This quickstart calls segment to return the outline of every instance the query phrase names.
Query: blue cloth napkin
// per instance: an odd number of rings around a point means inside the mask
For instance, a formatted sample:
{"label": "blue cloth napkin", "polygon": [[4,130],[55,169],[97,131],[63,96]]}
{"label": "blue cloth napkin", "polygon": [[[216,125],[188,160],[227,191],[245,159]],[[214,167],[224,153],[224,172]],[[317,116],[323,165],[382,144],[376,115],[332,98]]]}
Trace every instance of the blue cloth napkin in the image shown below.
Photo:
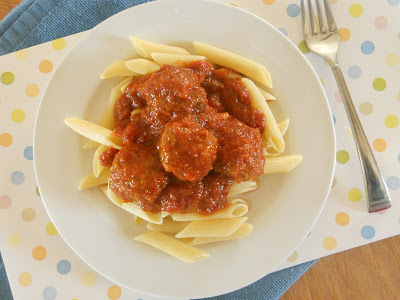
{"label": "blue cloth napkin", "polygon": [[[10,13],[0,24],[0,55],[2,55],[62,37],[90,29],[107,18],[125,9],[142,3],[149,2],[148,0],[38,0],[25,0]],[[270,274],[249,286],[228,294],[212,298],[215,299],[277,299],[301,276],[316,262],[312,261],[297,266]],[[10,300],[12,297],[4,265],[0,254],[0,300]]]}

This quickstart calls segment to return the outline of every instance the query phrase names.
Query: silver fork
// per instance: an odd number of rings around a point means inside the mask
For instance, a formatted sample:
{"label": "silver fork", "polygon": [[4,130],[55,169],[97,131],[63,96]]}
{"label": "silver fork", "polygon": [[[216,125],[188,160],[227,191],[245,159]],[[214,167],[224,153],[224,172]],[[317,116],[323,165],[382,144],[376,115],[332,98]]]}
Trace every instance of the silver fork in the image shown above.
{"label": "silver fork", "polygon": [[[317,0],[314,7],[313,0],[301,0],[301,6],[303,29],[306,44],[310,50],[327,61],[333,72],[339,88],[349,121],[351,126],[363,173],[368,207],[370,213],[376,212],[391,207],[391,201],[385,181],[383,179],[355,109],[349,92],[339,65],[337,59],[337,54],[340,42],[340,38],[331,10],[330,5],[328,0]],[[306,8],[305,1],[308,3]]]}

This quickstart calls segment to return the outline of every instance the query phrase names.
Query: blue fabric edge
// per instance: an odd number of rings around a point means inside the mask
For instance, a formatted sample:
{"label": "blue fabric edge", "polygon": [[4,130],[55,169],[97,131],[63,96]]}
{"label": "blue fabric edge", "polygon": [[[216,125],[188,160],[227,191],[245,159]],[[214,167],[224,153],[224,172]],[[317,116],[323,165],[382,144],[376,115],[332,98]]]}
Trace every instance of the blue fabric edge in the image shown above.
{"label": "blue fabric edge", "polygon": [[0,28],[5,28],[3,33],[0,37],[0,55],[4,55],[13,52],[18,49],[18,47],[24,40],[37,26],[46,15],[59,4],[62,0],[43,1],[37,0],[29,0],[28,4],[23,2],[12,10],[10,18],[6,17],[0,24]]}
{"label": "blue fabric edge", "polygon": [[5,265],[0,251],[0,299],[5,300],[11,300],[14,298],[13,297],[12,293],[7,274],[5,267]]}

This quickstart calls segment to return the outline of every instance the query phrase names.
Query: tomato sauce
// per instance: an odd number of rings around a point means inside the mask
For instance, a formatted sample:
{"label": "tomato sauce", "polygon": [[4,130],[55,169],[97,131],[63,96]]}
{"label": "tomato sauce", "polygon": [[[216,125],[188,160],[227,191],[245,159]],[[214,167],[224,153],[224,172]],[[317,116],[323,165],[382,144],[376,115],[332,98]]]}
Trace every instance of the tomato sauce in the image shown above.
{"label": "tomato sauce", "polygon": [[[123,140],[123,148],[117,153],[114,148],[107,151],[100,157],[100,163],[107,166],[112,166],[109,183],[110,189],[124,201],[137,201],[143,210],[155,212],[162,210],[170,213],[179,212],[195,212],[206,215],[224,208],[228,205],[227,197],[232,183],[254,179],[263,173],[264,160],[262,140],[260,134],[265,128],[265,119],[262,113],[251,106],[251,96],[241,81],[241,75],[231,69],[214,67],[206,61],[197,61],[182,68],[165,65],[157,72],[134,78],[116,104],[114,115],[116,133]],[[131,113],[137,109],[142,109],[141,113]]]}

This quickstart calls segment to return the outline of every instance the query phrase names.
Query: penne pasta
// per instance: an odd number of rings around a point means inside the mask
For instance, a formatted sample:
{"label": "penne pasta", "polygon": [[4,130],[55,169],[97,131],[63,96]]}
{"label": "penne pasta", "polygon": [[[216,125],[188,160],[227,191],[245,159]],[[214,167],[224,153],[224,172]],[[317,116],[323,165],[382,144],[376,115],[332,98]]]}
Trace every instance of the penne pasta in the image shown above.
{"label": "penne pasta", "polygon": [[271,77],[267,69],[262,65],[251,60],[225,50],[220,49],[203,43],[198,42],[194,42],[193,44],[196,50],[200,55],[204,55],[211,62],[222,66],[231,68],[237,71],[254,79],[272,89],[272,82]]}
{"label": "penne pasta", "polygon": [[287,130],[289,126],[289,120],[288,118],[283,121],[279,123],[278,122],[278,127],[280,131],[282,136],[284,136],[285,135]]}
{"label": "penne pasta", "polygon": [[264,99],[268,101],[272,101],[276,100],[276,97],[269,93],[263,89],[259,87],[258,88],[261,94],[264,98]]}
{"label": "penne pasta", "polygon": [[236,183],[236,182],[232,185],[228,195],[229,197],[241,194],[252,191],[258,188],[258,183],[255,181],[244,181],[240,183]]}
{"label": "penne pasta", "polygon": [[122,144],[121,139],[117,136],[113,135],[112,131],[108,129],[90,122],[77,118],[72,117],[65,119],[65,124],[72,129],[83,136],[91,140],[103,145],[108,146],[112,146],[117,149],[121,149]]}
{"label": "penne pasta", "polygon": [[106,68],[106,69],[100,77],[100,79],[105,79],[117,77],[135,76],[140,75],[128,69],[125,65],[125,61],[116,61]]}
{"label": "penne pasta", "polygon": [[170,46],[151,42],[142,40],[132,36],[129,36],[130,39],[137,52],[143,57],[148,59],[152,59],[151,54],[155,52],[159,53],[178,54],[190,54],[187,50],[179,47]]}
{"label": "penne pasta", "polygon": [[133,59],[126,62],[126,67],[131,70],[135,72],[143,75],[149,73],[155,72],[159,70],[160,69],[160,65],[152,61],[146,59],[138,58],[137,59]]}
{"label": "penne pasta", "polygon": [[285,143],[276,121],[267,103],[261,94],[257,86],[250,80],[246,78],[242,78],[242,82],[249,91],[252,97],[252,105],[256,108],[262,111],[265,117],[266,121],[266,126],[264,132],[262,133],[262,137],[264,141],[266,150],[268,154],[274,155],[279,154],[283,152],[285,147]]}
{"label": "penne pasta", "polygon": [[148,222],[158,224],[162,224],[163,220],[161,216],[161,212],[159,213],[155,213],[147,211],[142,210],[139,205],[135,202],[125,202],[121,199],[109,188],[107,190],[107,197],[114,203],[126,211],[143,219]]}
{"label": "penne pasta", "polygon": [[264,170],[264,174],[281,173],[286,173],[291,171],[302,161],[303,157],[300,155],[291,155],[289,156],[267,157],[265,160]]}
{"label": "penne pasta", "polygon": [[206,60],[205,56],[177,54],[157,53],[152,53],[151,56],[155,62],[159,64],[160,65],[164,65],[164,64],[177,66],[181,67],[185,65],[185,63],[193,62],[195,61],[202,60]]}
{"label": "penne pasta", "polygon": [[97,177],[94,176],[94,174],[90,174],[85,177],[82,179],[78,188],[80,190],[81,190],[97,186],[105,184],[108,182],[109,172],[110,174],[110,168],[104,168],[104,169],[101,174]]}
{"label": "penne pasta", "polygon": [[239,239],[243,238],[247,236],[251,233],[253,229],[252,225],[247,223],[243,223],[234,233],[227,237],[203,237],[187,238],[183,239],[184,242],[188,244],[193,246],[195,245],[199,245],[209,243],[211,243]]}
{"label": "penne pasta", "polygon": [[[114,116],[114,111],[115,105],[118,99],[121,97],[122,93],[121,89],[122,87],[128,85],[133,79],[132,75],[131,77],[127,77],[120,82],[117,86],[112,89],[110,94],[108,103],[105,111],[100,122],[100,126],[104,127],[108,129],[113,130],[115,127]],[[99,145],[99,144],[93,141],[89,141],[82,147],[85,149],[93,148]]]}
{"label": "penne pasta", "polygon": [[193,221],[190,223],[183,229],[174,236],[178,238],[201,237],[227,237],[233,234],[248,218],[246,217],[241,217],[237,218],[221,219],[201,220]]}
{"label": "penne pasta", "polygon": [[100,145],[96,150],[93,159],[93,175],[96,177],[98,177],[105,167],[104,166],[100,164],[99,159],[102,153],[106,151],[108,148],[108,147],[104,145]]}
{"label": "penne pasta", "polygon": [[150,231],[135,237],[135,240],[151,246],[171,255],[185,262],[196,262],[209,257],[209,254],[201,250],[186,244],[174,238],[160,232],[154,232]]}
{"label": "penne pasta", "polygon": [[151,230],[152,231],[159,231],[165,233],[173,234],[177,233],[186,227],[190,222],[184,222],[174,221],[170,218],[165,218],[162,224],[160,225],[149,223],[147,225],[147,229]]}
{"label": "penne pasta", "polygon": [[201,215],[196,213],[175,213],[171,214],[172,219],[176,221],[186,221],[203,220],[218,219],[233,218],[240,217],[244,215],[248,212],[249,206],[245,200],[237,198],[228,198],[229,205],[227,208],[218,211],[208,216]]}
{"label": "penne pasta", "polygon": [[[139,226],[145,223],[146,221],[143,219],[135,215],[133,217],[133,222],[135,226]],[[149,223],[147,224],[151,224],[153,223]]]}

